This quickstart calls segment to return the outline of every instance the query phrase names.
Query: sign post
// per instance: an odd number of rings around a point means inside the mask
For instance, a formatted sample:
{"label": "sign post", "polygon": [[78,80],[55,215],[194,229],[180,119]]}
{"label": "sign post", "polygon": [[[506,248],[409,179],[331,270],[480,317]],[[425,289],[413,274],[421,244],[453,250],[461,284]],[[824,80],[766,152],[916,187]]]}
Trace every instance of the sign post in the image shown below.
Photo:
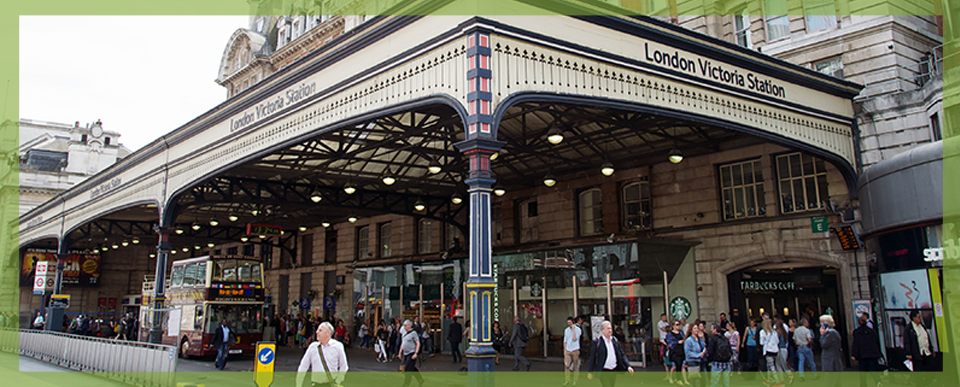
{"label": "sign post", "polygon": [[276,346],[275,342],[269,342],[259,341],[256,346],[256,355],[254,373],[254,381],[258,387],[270,387],[274,379],[274,367],[276,355]]}

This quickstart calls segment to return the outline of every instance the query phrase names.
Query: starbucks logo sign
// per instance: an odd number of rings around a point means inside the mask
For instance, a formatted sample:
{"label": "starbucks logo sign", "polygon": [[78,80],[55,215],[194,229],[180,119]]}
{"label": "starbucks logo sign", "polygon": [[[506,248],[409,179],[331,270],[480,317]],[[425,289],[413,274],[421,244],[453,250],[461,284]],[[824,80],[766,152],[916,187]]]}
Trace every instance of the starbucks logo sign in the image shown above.
{"label": "starbucks logo sign", "polygon": [[540,297],[542,294],[543,290],[542,285],[538,282],[533,282],[531,285],[531,296],[534,297]]}
{"label": "starbucks logo sign", "polygon": [[675,297],[670,303],[669,308],[670,316],[675,319],[685,319],[690,316],[691,312],[691,304],[686,298],[682,297]]}

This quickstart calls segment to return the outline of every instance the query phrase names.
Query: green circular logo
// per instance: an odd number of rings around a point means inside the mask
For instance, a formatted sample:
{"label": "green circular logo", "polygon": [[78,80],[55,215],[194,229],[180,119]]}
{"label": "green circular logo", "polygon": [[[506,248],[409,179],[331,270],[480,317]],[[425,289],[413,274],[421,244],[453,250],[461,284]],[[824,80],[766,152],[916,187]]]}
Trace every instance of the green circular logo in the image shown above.
{"label": "green circular logo", "polygon": [[691,310],[692,308],[690,302],[686,298],[682,297],[675,297],[670,303],[669,309],[671,317],[678,320],[682,318],[685,319],[690,316]]}

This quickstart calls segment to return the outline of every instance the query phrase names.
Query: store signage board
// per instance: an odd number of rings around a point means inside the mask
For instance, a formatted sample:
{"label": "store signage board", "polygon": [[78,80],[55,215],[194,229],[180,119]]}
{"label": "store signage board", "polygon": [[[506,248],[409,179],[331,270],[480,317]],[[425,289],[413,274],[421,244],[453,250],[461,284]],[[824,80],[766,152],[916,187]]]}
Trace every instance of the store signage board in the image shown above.
{"label": "store signage board", "polygon": [[844,227],[837,228],[836,231],[839,241],[843,250],[852,250],[860,248],[860,245],[857,237],[851,226],[842,226]]}
{"label": "store signage board", "polygon": [[282,233],[282,227],[280,226],[269,225],[253,224],[247,224],[246,235],[253,235],[276,236],[280,236]]}
{"label": "store signage board", "polygon": [[62,308],[64,309],[69,308],[70,302],[70,295],[56,294],[51,296],[49,304],[49,307],[54,308]]}

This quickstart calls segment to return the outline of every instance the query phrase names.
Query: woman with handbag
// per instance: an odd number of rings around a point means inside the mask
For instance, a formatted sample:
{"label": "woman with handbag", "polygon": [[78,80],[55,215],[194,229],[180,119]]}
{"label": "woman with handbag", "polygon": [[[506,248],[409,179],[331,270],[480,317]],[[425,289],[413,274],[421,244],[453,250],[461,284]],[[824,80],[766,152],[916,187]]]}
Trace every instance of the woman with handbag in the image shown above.
{"label": "woman with handbag", "polygon": [[858,319],[858,328],[853,331],[853,344],[851,350],[852,360],[859,362],[859,375],[861,387],[866,387],[866,374],[869,373],[874,380],[877,386],[880,386],[879,365],[879,361],[882,356],[878,334],[875,330],[870,328],[867,323],[869,321],[864,313]]}
{"label": "woman with handbag", "polygon": [[772,320],[764,319],[762,322],[762,329],[760,332],[760,346],[763,351],[767,369],[767,376],[764,384],[767,386],[782,387],[783,385],[777,367],[777,360],[780,350],[779,346],[780,342],[777,330],[774,330]]}
{"label": "woman with handbag", "polygon": [[502,347],[502,342],[504,335],[502,330],[498,321],[494,321],[492,329],[493,335],[493,343],[492,345],[495,351],[496,351],[495,364],[499,366],[499,357]]}

